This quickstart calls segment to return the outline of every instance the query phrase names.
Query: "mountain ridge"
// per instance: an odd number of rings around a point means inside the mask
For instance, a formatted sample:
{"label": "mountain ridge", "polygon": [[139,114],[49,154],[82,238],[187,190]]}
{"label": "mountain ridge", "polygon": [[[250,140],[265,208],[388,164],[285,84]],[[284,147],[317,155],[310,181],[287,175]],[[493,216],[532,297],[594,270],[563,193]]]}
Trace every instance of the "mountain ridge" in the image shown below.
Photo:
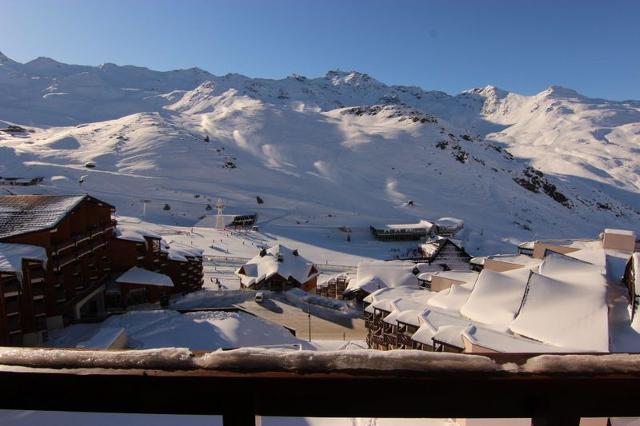
{"label": "mountain ridge", "polygon": [[[82,188],[117,204],[124,214],[139,215],[141,198],[156,200],[148,211],[153,220],[191,225],[205,212],[201,197],[223,197],[235,206],[254,210],[256,194],[270,201],[263,208],[265,217],[281,217],[280,221],[335,226],[453,216],[464,217],[468,226],[463,237],[471,253],[502,250],[517,242],[541,237],[596,234],[603,226],[640,229],[640,161],[636,160],[640,138],[640,106],[634,103],[592,99],[556,85],[532,96],[520,95],[489,85],[452,95],[411,86],[389,86],[362,72],[331,70],[317,79],[294,75],[279,80],[255,79],[233,73],[218,77],[197,68],[160,72],[141,67],[108,64],[98,67],[62,64],[46,57],[22,64],[0,59],[0,121],[24,126],[28,132],[15,134],[0,132],[0,176],[45,176],[39,191],[63,192]],[[160,208],[164,203],[172,205],[170,213]],[[83,164],[94,163],[95,169],[87,170]]]}

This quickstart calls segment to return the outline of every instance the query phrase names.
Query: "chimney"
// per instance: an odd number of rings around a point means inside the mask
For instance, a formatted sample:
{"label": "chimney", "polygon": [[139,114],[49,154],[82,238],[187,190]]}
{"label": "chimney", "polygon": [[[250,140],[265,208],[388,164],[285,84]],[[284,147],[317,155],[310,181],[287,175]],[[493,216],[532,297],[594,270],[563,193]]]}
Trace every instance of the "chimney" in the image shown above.
{"label": "chimney", "polygon": [[299,253],[297,249],[295,249],[292,251],[292,255],[295,256],[299,256]]}
{"label": "chimney", "polygon": [[261,248],[259,255],[261,256],[259,257],[264,257],[267,253],[266,249],[264,248],[262,250]]}

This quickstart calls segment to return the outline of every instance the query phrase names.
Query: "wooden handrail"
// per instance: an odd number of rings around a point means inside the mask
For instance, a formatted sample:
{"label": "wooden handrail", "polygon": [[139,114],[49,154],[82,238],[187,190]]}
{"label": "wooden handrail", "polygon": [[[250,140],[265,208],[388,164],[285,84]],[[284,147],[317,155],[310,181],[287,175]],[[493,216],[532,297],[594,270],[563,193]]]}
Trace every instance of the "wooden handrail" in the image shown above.
{"label": "wooden handrail", "polygon": [[[0,364],[5,364],[0,372],[0,408],[11,409],[180,414],[222,414],[226,426],[255,425],[254,416],[355,417],[432,417],[487,417],[532,418],[535,425],[578,425],[580,417],[613,417],[640,416],[640,405],[636,403],[635,394],[640,385],[640,355],[613,356],[600,354],[552,355],[533,359],[536,354],[490,354],[485,356],[440,354],[412,352],[416,359],[399,363],[399,369],[391,369],[401,352],[344,351],[328,353],[288,352],[291,359],[280,360],[281,353],[272,352],[274,360],[259,368],[252,363],[256,356],[252,352],[230,351],[223,354],[235,357],[203,367],[210,353],[194,352],[175,362],[154,361],[154,355],[130,350],[132,362],[119,368],[106,362],[95,352],[73,350],[83,356],[78,368],[59,360],[60,350],[47,351],[18,349],[15,353],[0,350]],[[27,364],[36,357],[38,367],[23,367],[22,356]],[[120,356],[123,352],[101,352],[107,356]]]}

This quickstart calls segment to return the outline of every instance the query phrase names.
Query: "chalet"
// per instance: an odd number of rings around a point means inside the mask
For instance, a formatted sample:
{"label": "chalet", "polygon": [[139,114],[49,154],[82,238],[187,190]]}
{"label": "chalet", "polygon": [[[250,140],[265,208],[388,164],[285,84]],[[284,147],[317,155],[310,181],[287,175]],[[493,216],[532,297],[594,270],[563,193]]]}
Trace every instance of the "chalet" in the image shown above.
{"label": "chalet", "polygon": [[297,250],[293,250],[281,245],[276,245],[268,249],[263,249],[252,259],[237,270],[236,274],[240,279],[242,288],[281,290],[297,287],[307,291],[315,290],[317,284],[318,270],[316,266],[301,256]]}
{"label": "chalet", "polygon": [[370,229],[375,239],[385,241],[412,240],[419,240],[428,237],[434,228],[434,226],[430,221],[422,220],[415,224],[392,224],[377,226],[371,226]]}
{"label": "chalet", "polygon": [[[4,243],[2,256],[5,260],[11,258],[12,270],[1,272],[3,291],[0,297],[4,311],[0,317],[0,341],[14,345],[32,345],[42,343],[47,337],[47,330],[61,327],[69,321],[85,317],[100,316],[104,311],[103,290],[110,271],[110,246],[113,236],[115,221],[111,218],[115,207],[87,195],[66,196],[48,195],[11,195],[0,197],[0,242]],[[40,253],[36,259],[31,258],[36,250]],[[27,249],[34,246],[41,249]]]}
{"label": "chalet", "polygon": [[443,270],[462,270],[470,268],[469,262],[471,258],[464,249],[461,241],[445,237],[438,236],[427,240],[420,245],[420,251],[425,261],[432,265],[437,266]]}

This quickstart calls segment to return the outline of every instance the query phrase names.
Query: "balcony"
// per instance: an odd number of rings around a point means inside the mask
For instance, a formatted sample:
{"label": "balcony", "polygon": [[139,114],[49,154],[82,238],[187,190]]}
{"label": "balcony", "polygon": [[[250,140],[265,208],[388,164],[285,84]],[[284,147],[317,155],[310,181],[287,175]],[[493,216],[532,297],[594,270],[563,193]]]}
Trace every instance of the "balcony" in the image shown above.
{"label": "balcony", "polygon": [[59,255],[63,252],[75,247],[77,247],[84,243],[91,241],[103,236],[107,232],[112,230],[114,226],[112,223],[108,225],[104,225],[92,230],[79,234],[72,236],[69,240],[57,245],[54,245],[52,252],[53,255]]}
{"label": "balcony", "polygon": [[42,299],[34,300],[33,308],[34,316],[38,317],[39,316],[46,315],[46,307],[44,302],[44,298],[40,298]]}
{"label": "balcony", "polygon": [[19,283],[17,280],[13,279],[14,280],[7,280],[2,283],[2,286],[5,298],[8,297],[17,296],[19,293]]}
{"label": "balcony", "polygon": [[19,314],[20,310],[20,304],[17,296],[8,297],[4,296],[6,297],[5,302],[5,311],[8,316],[11,315],[15,315]]}
{"label": "balcony", "polygon": [[41,287],[36,287],[38,288],[33,288],[32,291],[33,300],[39,300],[44,299],[44,289]]}
{"label": "balcony", "polygon": [[9,332],[13,333],[16,332],[21,332],[21,320],[19,315],[13,315],[7,317],[7,324]]}
{"label": "balcony", "polygon": [[69,255],[59,258],[55,264],[54,269],[58,270],[58,271],[67,266],[77,261],[78,257],[73,253],[69,254]]}

